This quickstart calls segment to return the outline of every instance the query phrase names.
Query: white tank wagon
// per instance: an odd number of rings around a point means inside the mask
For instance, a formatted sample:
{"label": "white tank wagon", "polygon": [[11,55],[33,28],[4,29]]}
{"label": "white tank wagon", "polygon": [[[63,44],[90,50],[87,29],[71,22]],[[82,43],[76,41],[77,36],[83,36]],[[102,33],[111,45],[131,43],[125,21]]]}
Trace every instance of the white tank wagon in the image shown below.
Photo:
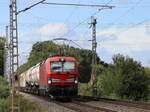
{"label": "white tank wagon", "polygon": [[21,74],[20,74],[19,78],[20,82],[20,86],[21,88],[28,87],[29,88],[34,87],[38,87],[39,85],[39,72],[40,64],[38,64],[34,66]]}
{"label": "white tank wagon", "polygon": [[20,74],[19,79],[20,87],[26,87],[26,82],[25,75],[26,77],[26,72],[22,72],[24,73]]}
{"label": "white tank wagon", "polygon": [[39,79],[40,81],[39,76],[39,72],[40,64],[37,64],[37,65],[31,68],[30,71],[30,82],[35,86],[39,86]]}

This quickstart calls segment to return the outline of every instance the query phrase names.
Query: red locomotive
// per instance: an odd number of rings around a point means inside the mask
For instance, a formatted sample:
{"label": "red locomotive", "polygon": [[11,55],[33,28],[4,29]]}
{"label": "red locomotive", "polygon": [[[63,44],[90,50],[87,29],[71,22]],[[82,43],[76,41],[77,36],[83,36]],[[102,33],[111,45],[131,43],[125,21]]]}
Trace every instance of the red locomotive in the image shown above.
{"label": "red locomotive", "polygon": [[33,93],[45,95],[51,95],[56,97],[69,96],[73,96],[77,95],[78,89],[78,78],[79,74],[78,69],[78,62],[75,58],[71,57],[61,56],[53,56],[38,64],[32,67],[26,71],[24,73],[20,74],[19,79],[21,90],[24,90],[22,91]]}

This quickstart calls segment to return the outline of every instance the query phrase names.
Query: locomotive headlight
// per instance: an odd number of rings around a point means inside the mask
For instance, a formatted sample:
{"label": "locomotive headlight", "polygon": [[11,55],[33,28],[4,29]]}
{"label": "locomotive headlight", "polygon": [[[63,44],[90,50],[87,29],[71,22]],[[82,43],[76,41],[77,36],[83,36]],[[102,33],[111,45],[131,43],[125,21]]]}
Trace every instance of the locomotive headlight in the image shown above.
{"label": "locomotive headlight", "polygon": [[78,82],[78,80],[76,78],[74,82],[75,82],[76,85]]}
{"label": "locomotive headlight", "polygon": [[51,84],[52,82],[52,80],[50,79],[48,79],[48,84]]}
{"label": "locomotive headlight", "polygon": [[60,59],[61,62],[65,62],[65,60],[63,57],[61,58]]}

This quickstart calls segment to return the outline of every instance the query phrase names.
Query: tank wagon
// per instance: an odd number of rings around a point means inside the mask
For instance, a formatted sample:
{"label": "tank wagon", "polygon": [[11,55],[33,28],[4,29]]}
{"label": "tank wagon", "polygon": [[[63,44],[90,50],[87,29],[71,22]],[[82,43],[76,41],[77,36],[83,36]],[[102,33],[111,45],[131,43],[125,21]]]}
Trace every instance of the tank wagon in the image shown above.
{"label": "tank wagon", "polygon": [[26,71],[19,75],[19,80],[21,92],[22,91],[36,94],[45,95],[51,95],[55,97],[63,97],[67,96],[68,97],[72,96],[76,96],[78,92],[78,79],[79,75],[78,68],[78,62],[75,58],[71,57],[61,56],[54,56],[47,59],[41,63],[39,63],[32,67]]}

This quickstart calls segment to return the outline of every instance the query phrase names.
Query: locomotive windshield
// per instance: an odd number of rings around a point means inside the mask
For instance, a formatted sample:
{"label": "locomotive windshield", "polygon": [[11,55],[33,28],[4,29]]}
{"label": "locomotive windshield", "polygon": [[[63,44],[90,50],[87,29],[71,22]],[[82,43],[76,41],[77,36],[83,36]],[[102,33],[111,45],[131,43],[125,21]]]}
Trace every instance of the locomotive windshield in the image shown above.
{"label": "locomotive windshield", "polygon": [[52,62],[51,65],[51,72],[69,72],[75,70],[75,62]]}

